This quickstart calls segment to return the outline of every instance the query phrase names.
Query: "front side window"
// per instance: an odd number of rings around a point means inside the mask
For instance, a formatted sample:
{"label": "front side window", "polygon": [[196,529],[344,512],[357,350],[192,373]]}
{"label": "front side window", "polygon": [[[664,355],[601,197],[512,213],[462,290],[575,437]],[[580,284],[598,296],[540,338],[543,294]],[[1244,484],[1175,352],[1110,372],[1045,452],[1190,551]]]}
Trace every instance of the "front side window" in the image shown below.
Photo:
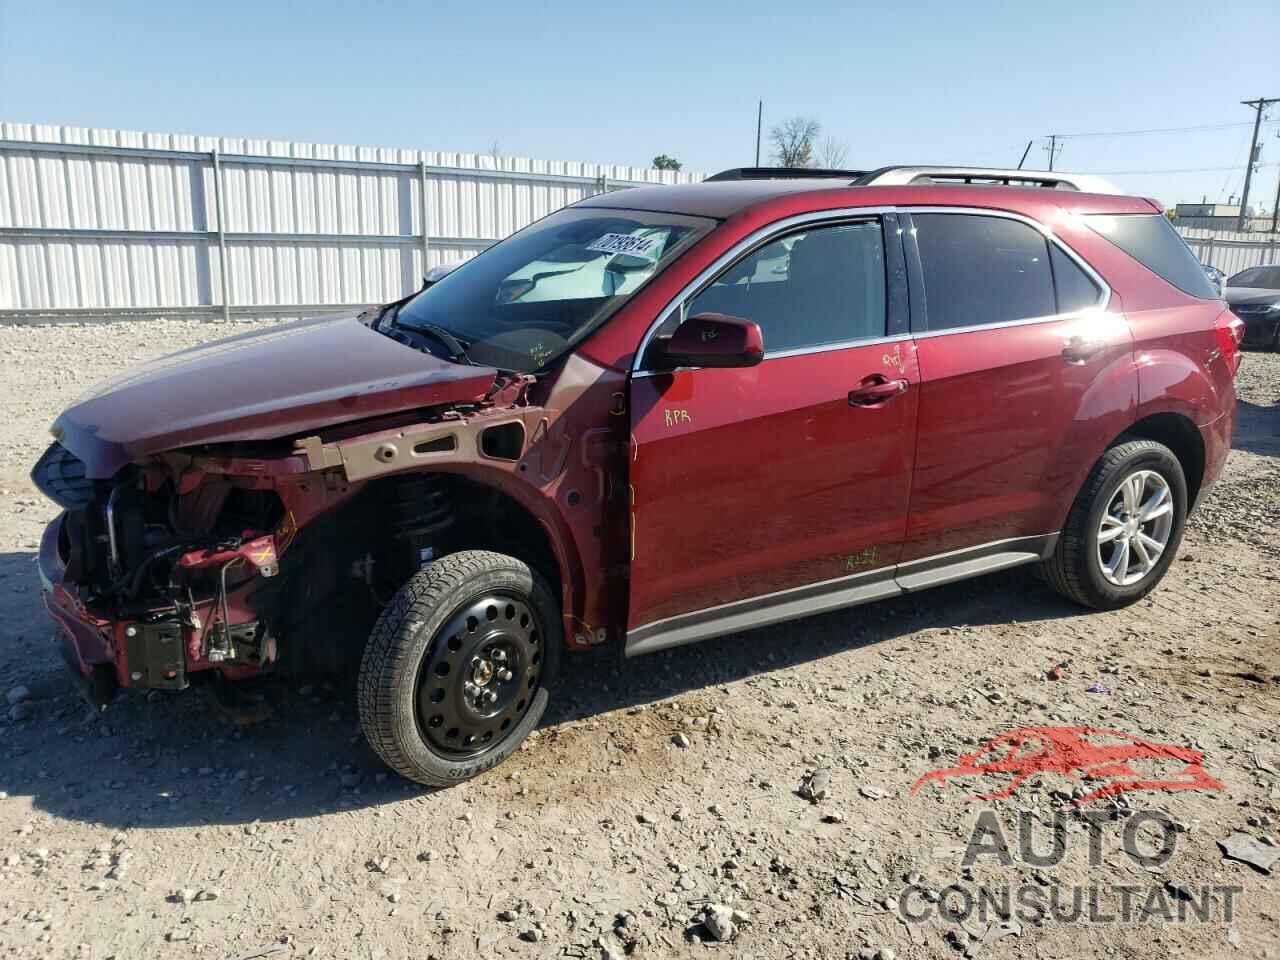
{"label": "front side window", "polygon": [[754,321],[761,327],[766,355],[884,336],[886,331],[886,286],[883,235],[878,220],[810,228],[769,242],[727,269],[687,304],[685,317],[710,312],[726,314]]}
{"label": "front side window", "polygon": [[561,210],[485,250],[401,306],[391,320],[393,326],[420,333],[431,346],[453,356],[461,345],[466,361],[532,374],[557,359],[615,312],[651,278],[715,225],[712,219],[644,211],[586,208]]}
{"label": "front side window", "polygon": [[1043,234],[1023,222],[976,214],[912,214],[922,265],[929,330],[944,330],[1052,316],[1058,312],[1048,245]]}

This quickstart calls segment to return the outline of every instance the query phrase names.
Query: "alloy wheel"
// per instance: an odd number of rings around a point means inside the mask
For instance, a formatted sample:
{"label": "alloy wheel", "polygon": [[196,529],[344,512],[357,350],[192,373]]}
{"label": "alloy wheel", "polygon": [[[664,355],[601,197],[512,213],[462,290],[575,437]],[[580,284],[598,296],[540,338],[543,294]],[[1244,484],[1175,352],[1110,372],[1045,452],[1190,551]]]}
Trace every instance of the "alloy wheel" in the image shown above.
{"label": "alloy wheel", "polygon": [[1126,476],[1113,495],[1100,521],[1097,533],[1097,561],[1106,580],[1117,586],[1127,587],[1138,583],[1151,573],[1167,548],[1173,528],[1174,506],[1172,492],[1168,483],[1162,475],[1152,470],[1140,470]]}

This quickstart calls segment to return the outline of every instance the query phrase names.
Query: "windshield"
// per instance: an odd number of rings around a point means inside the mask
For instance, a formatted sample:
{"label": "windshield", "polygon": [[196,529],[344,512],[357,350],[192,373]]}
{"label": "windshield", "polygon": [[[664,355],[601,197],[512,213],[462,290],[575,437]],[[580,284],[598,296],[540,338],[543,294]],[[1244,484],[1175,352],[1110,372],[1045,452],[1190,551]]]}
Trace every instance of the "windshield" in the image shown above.
{"label": "windshield", "polygon": [[1259,288],[1280,290],[1280,266],[1259,266],[1247,269],[1231,277],[1227,282],[1230,286]]}
{"label": "windshield", "polygon": [[564,209],[492,246],[404,304],[395,317],[395,325],[451,339],[465,348],[465,358],[472,362],[532,374],[555,360],[621,307],[650,278],[714,225],[713,220],[662,213],[594,208]]}

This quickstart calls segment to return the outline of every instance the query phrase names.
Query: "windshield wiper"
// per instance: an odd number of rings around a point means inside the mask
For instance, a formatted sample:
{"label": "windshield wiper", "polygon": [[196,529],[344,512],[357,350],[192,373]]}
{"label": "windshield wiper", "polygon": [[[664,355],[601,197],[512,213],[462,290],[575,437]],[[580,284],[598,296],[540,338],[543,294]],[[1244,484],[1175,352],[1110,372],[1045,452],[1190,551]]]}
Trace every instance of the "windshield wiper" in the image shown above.
{"label": "windshield wiper", "polygon": [[430,322],[422,321],[411,323],[401,323],[398,319],[401,308],[397,307],[388,319],[392,325],[429,335],[445,346],[448,351],[447,359],[466,364],[473,363],[467,355],[467,345],[450,331],[442,326]]}

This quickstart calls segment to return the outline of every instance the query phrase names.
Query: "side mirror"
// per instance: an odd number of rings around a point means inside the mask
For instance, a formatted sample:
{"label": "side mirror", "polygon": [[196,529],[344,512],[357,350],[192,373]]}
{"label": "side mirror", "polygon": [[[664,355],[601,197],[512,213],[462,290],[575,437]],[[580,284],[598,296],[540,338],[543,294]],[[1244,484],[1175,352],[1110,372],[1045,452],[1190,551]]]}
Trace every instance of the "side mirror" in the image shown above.
{"label": "side mirror", "polygon": [[427,270],[423,278],[423,283],[420,290],[425,290],[434,285],[458,267],[461,262],[452,262],[438,265]]}
{"label": "side mirror", "polygon": [[758,325],[750,320],[719,313],[702,313],[686,319],[671,336],[664,349],[665,358],[674,366],[719,367],[746,367],[758,364],[764,357],[763,335]]}

